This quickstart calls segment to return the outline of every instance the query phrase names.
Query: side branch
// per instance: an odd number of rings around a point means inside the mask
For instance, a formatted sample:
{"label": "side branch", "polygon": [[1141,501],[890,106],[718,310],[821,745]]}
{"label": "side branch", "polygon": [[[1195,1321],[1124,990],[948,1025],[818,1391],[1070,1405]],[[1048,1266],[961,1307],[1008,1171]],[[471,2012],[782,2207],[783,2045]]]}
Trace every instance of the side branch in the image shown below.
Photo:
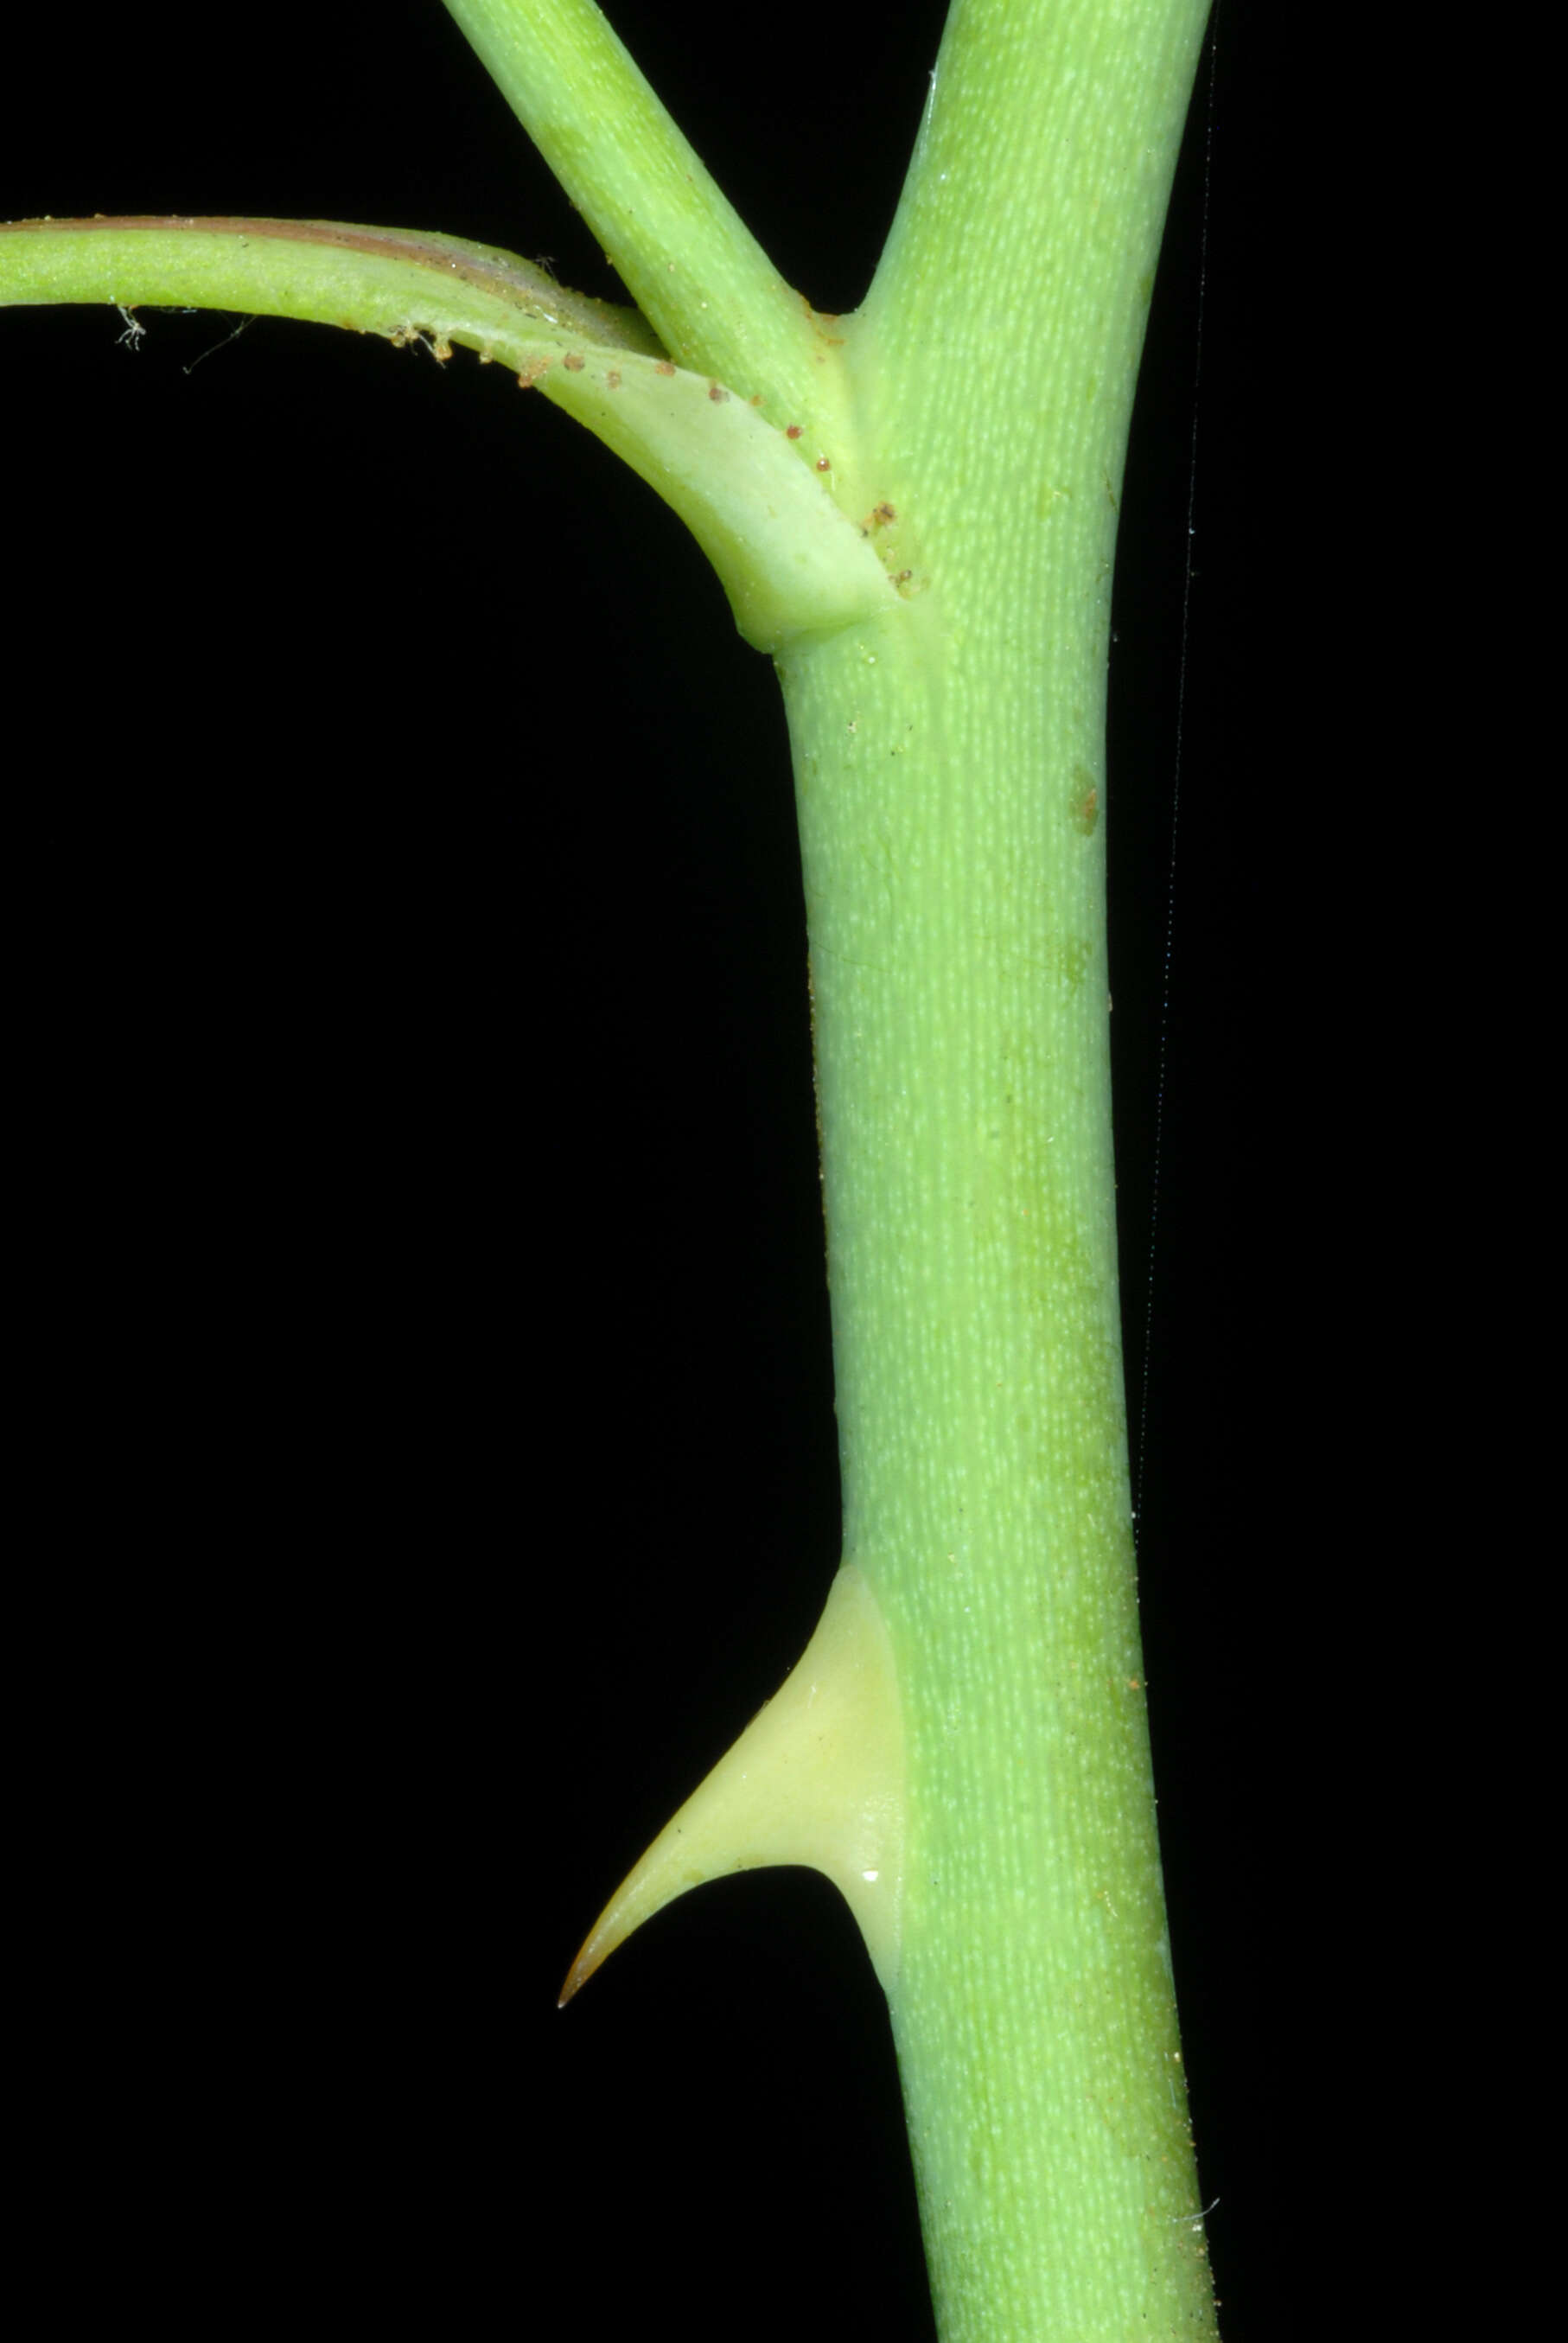
{"label": "side branch", "polygon": [[568,293],[517,256],[437,236],[321,223],[174,218],[0,223],[0,304],[101,301],[122,306],[209,307],[326,323],[407,343],[424,338],[442,359],[459,343],[513,368],[523,387],[537,387],[618,453],[686,521],[718,571],[744,638],[766,651],[900,604],[869,540],[847,519],[788,436],[724,383],[676,366],[638,314]]}
{"label": "side branch", "polygon": [[837,344],[800,295],[782,277],[692,149],[593,0],[447,0],[447,5],[673,357],[697,372],[716,375],[749,397],[759,396],[769,421],[807,423],[836,455],[844,437]]}

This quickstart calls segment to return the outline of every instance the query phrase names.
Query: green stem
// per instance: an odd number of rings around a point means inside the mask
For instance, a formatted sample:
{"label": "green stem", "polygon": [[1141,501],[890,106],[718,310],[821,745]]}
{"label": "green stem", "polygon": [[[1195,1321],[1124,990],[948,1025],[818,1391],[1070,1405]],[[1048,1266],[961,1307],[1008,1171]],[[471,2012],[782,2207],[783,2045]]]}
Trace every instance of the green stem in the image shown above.
{"label": "green stem", "polygon": [[843,443],[845,417],[830,328],[778,272],[673,122],[593,0],[447,0],[447,5],[672,355],[697,371],[716,375],[749,398],[759,395],[764,414],[780,427],[798,423],[834,459]]}
{"label": "green stem", "polygon": [[[451,0],[451,6],[599,233],[649,321],[560,296],[524,263],[437,239],[269,223],[36,224],[0,232],[0,298],[206,301],[474,344],[570,407],[659,486],[713,552],[749,639],[777,651],[794,750],[809,923],[845,1513],[836,1714],[849,1720],[827,1762],[814,1660],[778,1735],[779,1780],[809,1775],[817,1811],[852,1796],[876,1826],[837,1859],[882,1896],[869,1937],[890,1995],[942,2343],[1101,2343],[1214,2334],[1165,1936],[1136,1608],[1115,1257],[1104,900],[1104,693],[1117,498],[1148,297],[1207,0],[956,0],[900,209],[866,307],[830,337],[776,274],[684,146],[588,0]],[[771,1845],[798,1848],[799,1795],[769,1780]],[[716,1797],[711,1866],[752,1859]]]}
{"label": "green stem", "polygon": [[438,358],[460,343],[516,370],[520,381],[567,409],[628,461],[688,523],[719,574],[743,636],[759,649],[779,649],[804,632],[837,626],[897,599],[875,547],[840,511],[829,481],[802,462],[796,442],[718,379],[674,365],[638,313],[571,295],[518,256],[443,236],[327,223],[179,218],[0,223],[0,304],[104,300],[122,305],[211,306],[332,324],[406,342],[426,338]]}
{"label": "green stem", "polygon": [[328,222],[176,216],[0,222],[0,300],[10,305],[109,301],[122,306],[212,307],[327,324],[405,341],[426,331],[520,367],[542,351],[590,342],[663,358],[664,347],[637,311],[576,295],[518,256],[436,234]]}
{"label": "green stem", "polygon": [[913,597],[881,621],[794,648],[780,662],[794,744],[810,945],[848,1561],[871,1586],[892,1639],[907,1735],[908,1845],[900,1974],[890,1996],[943,2343],[1103,2343],[1213,2332],[1166,1938],[1138,1634],[1115,1252],[1104,894],[1104,689],[1117,495],[1157,243],[1206,11],[1200,0],[1058,0],[1049,7],[958,0],[898,227],[848,350],[850,375]]}

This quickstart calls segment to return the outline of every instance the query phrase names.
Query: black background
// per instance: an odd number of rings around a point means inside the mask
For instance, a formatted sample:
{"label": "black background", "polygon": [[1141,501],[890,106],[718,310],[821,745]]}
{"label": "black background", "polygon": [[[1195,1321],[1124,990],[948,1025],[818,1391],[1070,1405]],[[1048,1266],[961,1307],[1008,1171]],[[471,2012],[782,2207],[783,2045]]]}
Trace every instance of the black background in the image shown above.
{"label": "black background", "polygon": [[[690,2337],[926,2337],[930,2332],[887,2023],[849,1919],[814,1875],[761,1875],[675,1906],[559,2016],[558,1981],[608,1890],[794,1660],[836,1564],[838,1498],[789,759],[775,686],[678,523],[600,447],[504,375],[316,328],[149,313],[135,349],[111,311],[0,317],[12,615],[6,623],[16,1272],[40,1608],[17,1644],[36,1715],[23,1804],[38,1825],[25,2043],[49,2073],[33,2159],[45,2208],[71,2211],[63,2297],[97,2283],[204,2331],[309,2308],[466,2334],[550,2314],[590,2337],[671,2315]],[[1325,2016],[1347,1997],[1337,1706],[1352,1696],[1363,1553],[1346,1551],[1332,1487],[1359,1471],[1394,1370],[1359,1270],[1399,1196],[1370,1109],[1387,1007],[1356,948],[1378,880],[1327,842],[1376,832],[1357,773],[1320,759],[1302,620],[1322,565],[1300,475],[1312,293],[1282,325],[1282,189],[1298,167],[1288,35],[1232,5],[1200,82],[1152,320],[1124,498],[1111,682],[1111,944],[1130,1402],[1148,1427],[1141,1536],[1146,1653],[1186,2054],[1227,2343],[1316,2325],[1302,2238],[1337,2185],[1321,2142],[1347,2090]],[[260,27],[177,6],[6,35],[12,100],[0,214],[243,211],[437,227],[548,258],[564,283],[613,295],[602,258],[438,5],[274,9]],[[823,309],[856,304],[891,213],[944,13],[936,0],[749,25],[699,0],[620,2],[617,27],[784,271]],[[1179,717],[1180,813],[1162,1116],[1157,1117]],[[1153,1307],[1147,1282],[1156,1122],[1161,1127]]]}

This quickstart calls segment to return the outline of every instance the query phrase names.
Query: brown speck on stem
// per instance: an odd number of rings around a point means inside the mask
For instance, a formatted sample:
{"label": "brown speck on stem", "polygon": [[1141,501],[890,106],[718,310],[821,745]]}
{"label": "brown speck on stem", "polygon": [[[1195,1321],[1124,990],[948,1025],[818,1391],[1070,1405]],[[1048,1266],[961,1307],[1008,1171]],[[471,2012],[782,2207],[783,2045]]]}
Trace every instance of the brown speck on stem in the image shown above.
{"label": "brown speck on stem", "polygon": [[567,370],[576,372],[583,370],[585,363],[583,356],[579,353],[571,352],[565,355],[562,362]]}
{"label": "brown speck on stem", "polygon": [[804,427],[797,424],[787,427],[786,437],[792,440],[798,440],[802,435]]}
{"label": "brown speck on stem", "polygon": [[673,377],[677,371],[675,365],[668,361],[660,361],[656,363],[654,371],[658,374],[666,377]]}
{"label": "brown speck on stem", "polygon": [[607,387],[612,390],[618,388],[622,379],[620,373],[617,370],[612,369],[608,373],[606,377]]}
{"label": "brown speck on stem", "polygon": [[830,458],[824,455],[818,458],[815,468],[819,472],[825,473],[831,469]]}
{"label": "brown speck on stem", "polygon": [[552,360],[548,357],[540,356],[529,359],[517,377],[518,387],[526,389],[532,387],[548,369]]}
{"label": "brown speck on stem", "polygon": [[715,403],[727,403],[731,396],[718,381],[710,381],[708,394],[710,400]]}

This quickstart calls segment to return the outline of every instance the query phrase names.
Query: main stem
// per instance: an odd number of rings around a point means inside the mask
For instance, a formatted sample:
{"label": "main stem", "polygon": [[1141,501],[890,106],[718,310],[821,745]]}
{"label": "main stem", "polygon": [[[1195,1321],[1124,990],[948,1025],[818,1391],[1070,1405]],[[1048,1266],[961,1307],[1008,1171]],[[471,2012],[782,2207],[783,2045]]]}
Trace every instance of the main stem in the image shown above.
{"label": "main stem", "polygon": [[849,331],[869,508],[899,540],[907,598],[880,620],[795,647],[779,663],[794,743],[808,913],[845,1513],[845,1553],[874,1590],[894,1645],[909,1750],[902,1966],[890,1998],[943,2343],[1101,2343],[1213,2330],[1167,1946],[1138,1628],[1115,1252],[1104,880],[1104,692],[1117,496],[1149,289],[1204,11],[1181,0],[1064,0],[1050,12],[991,7],[981,40],[959,0],[910,186],[873,295]]}

